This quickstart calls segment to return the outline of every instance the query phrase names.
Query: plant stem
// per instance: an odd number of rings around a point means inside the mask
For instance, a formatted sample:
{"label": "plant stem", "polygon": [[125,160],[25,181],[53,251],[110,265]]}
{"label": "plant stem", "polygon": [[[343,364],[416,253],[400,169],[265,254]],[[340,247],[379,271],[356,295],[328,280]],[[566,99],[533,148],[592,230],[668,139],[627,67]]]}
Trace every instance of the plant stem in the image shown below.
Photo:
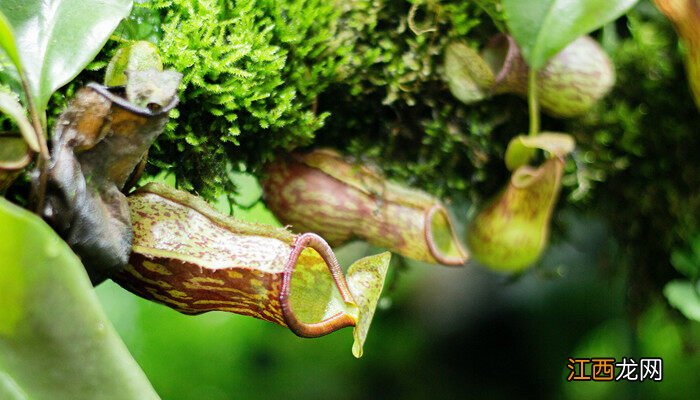
{"label": "plant stem", "polygon": [[35,213],[40,214],[44,204],[45,193],[47,177],[47,170],[49,158],[49,152],[44,129],[44,125],[39,117],[39,113],[32,99],[26,79],[22,75],[21,82],[27,99],[27,103],[31,118],[31,120],[39,146],[39,152],[35,169],[38,173],[38,181],[35,181],[32,186],[32,199],[34,206]]}
{"label": "plant stem", "polygon": [[540,119],[536,77],[537,79],[537,71],[530,67],[528,74],[528,95],[529,117],[530,122],[529,129],[529,135],[533,136],[538,134],[540,130]]}

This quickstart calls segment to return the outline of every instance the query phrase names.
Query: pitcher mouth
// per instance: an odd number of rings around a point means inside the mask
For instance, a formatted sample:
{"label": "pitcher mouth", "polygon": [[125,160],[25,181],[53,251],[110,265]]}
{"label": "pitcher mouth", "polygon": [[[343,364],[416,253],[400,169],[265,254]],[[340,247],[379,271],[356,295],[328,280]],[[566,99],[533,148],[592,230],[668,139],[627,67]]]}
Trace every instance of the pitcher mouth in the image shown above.
{"label": "pitcher mouth", "polygon": [[[490,89],[493,94],[497,94],[509,90],[508,85],[514,85],[512,81],[517,74],[521,73],[520,69],[523,67],[519,49],[515,41],[511,36],[501,33],[490,39],[488,43],[481,52],[482,57],[490,68],[495,76],[494,84]],[[527,89],[517,85],[511,89],[518,91]]]}
{"label": "pitcher mouth", "polygon": [[497,80],[501,80],[503,77],[505,63],[513,56],[510,44],[506,35],[499,34],[489,40],[488,44],[482,51],[482,56],[496,76]]}
{"label": "pitcher mouth", "polygon": [[467,252],[457,238],[451,219],[446,209],[441,205],[437,204],[430,208],[425,217],[425,240],[432,255],[436,260],[442,264],[450,266],[460,266],[465,264],[469,257]]}
{"label": "pitcher mouth", "polygon": [[162,115],[167,113],[178,105],[179,101],[179,96],[174,96],[167,105],[155,111],[148,108],[137,106],[114,92],[124,92],[124,86],[118,86],[110,87],[93,82],[89,82],[87,86],[106,98],[114,104],[124,109],[145,117],[153,117]]}
{"label": "pitcher mouth", "polygon": [[[311,338],[321,336],[342,328],[356,325],[358,317],[357,307],[349,288],[342,270],[331,248],[323,238],[313,233],[305,233],[298,236],[295,240],[292,251],[284,267],[282,287],[280,297],[280,302],[285,322],[290,329],[298,336]],[[296,269],[298,260],[304,252],[304,256],[320,257],[327,267],[336,289],[344,304],[338,306],[337,312],[317,322],[303,321],[294,310],[291,290],[294,283]]]}

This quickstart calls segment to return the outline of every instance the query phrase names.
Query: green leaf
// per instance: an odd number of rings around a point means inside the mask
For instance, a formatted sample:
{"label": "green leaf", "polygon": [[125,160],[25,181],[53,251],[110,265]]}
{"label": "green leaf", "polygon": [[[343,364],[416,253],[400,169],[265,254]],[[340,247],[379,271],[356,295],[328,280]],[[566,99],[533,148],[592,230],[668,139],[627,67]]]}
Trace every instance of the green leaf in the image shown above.
{"label": "green leaf", "polygon": [[514,138],[509,142],[505,155],[505,162],[508,169],[512,171],[528,163],[535,154],[537,149],[543,150],[554,156],[562,157],[573,151],[575,144],[574,138],[567,134],[551,132],[543,132],[535,136],[521,135]]}
{"label": "green leaf", "polygon": [[575,39],[596,29],[619,17],[635,4],[638,0],[502,0],[507,24],[510,32],[520,47],[524,58],[531,67],[537,70],[544,66],[548,59],[560,51]]}
{"label": "green leaf", "polygon": [[39,146],[36,133],[26,116],[25,111],[22,107],[17,98],[15,98],[12,94],[0,91],[0,111],[10,116],[18,126],[22,135],[29,146],[34,152],[39,152]]}
{"label": "green leaf", "polygon": [[75,77],[97,54],[121,20],[129,14],[133,2],[129,0],[102,0],[98,2],[79,0],[55,0],[48,2],[44,0],[3,0],[0,9],[6,16],[15,33],[15,40],[24,76],[29,86],[29,93],[39,110],[44,110],[52,93]]}
{"label": "green leaf", "polygon": [[691,320],[700,321],[700,295],[696,287],[689,280],[675,280],[670,282],[664,287],[663,292],[665,296],[671,305],[676,308],[686,317]]}
{"label": "green leaf", "polygon": [[0,293],[0,399],[158,399],[157,395],[104,314],[80,262],[67,245],[38,217],[0,198]]}
{"label": "green leaf", "polygon": [[700,277],[700,264],[694,254],[685,252],[678,250],[674,250],[671,255],[671,263],[675,269],[687,277],[693,279]]}
{"label": "green leaf", "polygon": [[21,68],[19,55],[16,46],[13,32],[9,22],[1,10],[0,12],[0,46],[5,52],[17,69],[17,70],[21,72]]}
{"label": "green leaf", "polygon": [[347,281],[349,288],[358,307],[359,316],[353,333],[354,337],[354,341],[352,350],[353,354],[356,358],[360,358],[363,353],[363,347],[383,288],[391,257],[391,253],[385,252],[358,260],[349,267],[347,274]]}

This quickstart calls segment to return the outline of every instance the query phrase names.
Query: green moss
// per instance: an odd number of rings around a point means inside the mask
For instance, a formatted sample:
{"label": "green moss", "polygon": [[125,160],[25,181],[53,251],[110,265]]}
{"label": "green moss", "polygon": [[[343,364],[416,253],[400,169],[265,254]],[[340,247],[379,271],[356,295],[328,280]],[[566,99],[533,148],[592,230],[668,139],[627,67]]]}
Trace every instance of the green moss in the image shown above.
{"label": "green moss", "polygon": [[160,10],[162,18],[162,37],[159,44],[165,65],[184,73],[181,89],[181,104],[151,155],[151,172],[161,169],[175,172],[180,187],[198,192],[208,197],[235,190],[228,176],[229,170],[255,170],[264,162],[272,159],[276,151],[286,151],[310,143],[328,115],[314,110],[316,96],[339,74],[341,65],[347,61],[350,41],[337,38],[339,10],[331,2],[319,0],[292,0],[284,2],[269,0],[227,2],[214,0],[157,0],[148,6]]}
{"label": "green moss", "polygon": [[[494,3],[484,1],[484,6],[460,1],[400,2],[385,0],[324,1],[304,0],[237,2],[178,0],[157,0],[147,6],[161,14],[159,45],[165,65],[184,73],[180,106],[150,155],[148,173],[155,174],[163,170],[175,173],[179,186],[209,198],[236,190],[229,178],[231,171],[244,170],[254,172],[278,153],[309,145],[331,145],[355,154],[385,159],[382,167],[395,178],[408,180],[438,194],[470,191],[475,196],[474,183],[482,183],[492,192],[498,179],[487,181],[486,164],[498,165],[504,147],[493,139],[492,130],[505,120],[501,102],[468,108],[454,100],[441,79],[442,49],[451,39],[468,37],[475,44],[498,31],[488,15],[500,16]],[[506,98],[505,102],[520,108],[520,101]],[[503,137],[519,133],[510,129],[504,129]],[[504,176],[504,171],[497,165],[496,176]],[[389,149],[392,159],[383,157]],[[515,124],[523,122],[518,114]]]}
{"label": "green moss", "polygon": [[467,193],[474,198],[483,189],[492,193],[506,177],[500,163],[505,141],[527,123],[520,99],[504,98],[474,107],[466,107],[452,97],[441,77],[443,48],[451,39],[468,40],[476,46],[498,30],[489,15],[500,17],[496,3],[484,2],[360,0],[338,1],[304,0],[229,2],[217,0],[155,0],[136,7],[131,17],[120,26],[112,39],[86,71],[53,98],[50,122],[60,113],[76,88],[92,80],[101,81],[105,65],[122,40],[148,39],[158,44],[165,65],[185,74],[180,90],[181,104],[149,155],[148,176],[165,171],[175,174],[178,186],[209,198],[236,192],[229,175],[234,171],[257,172],[262,164],[281,153],[309,145],[328,145],[371,159],[383,159],[382,168],[395,178],[406,180],[439,195]]}
{"label": "green moss", "polygon": [[501,17],[493,2],[433,1],[375,1],[373,20],[358,36],[355,52],[363,57],[354,59],[355,72],[322,94],[319,100],[320,108],[329,111],[331,116],[318,135],[317,143],[341,148],[363,159],[374,160],[392,177],[421,187],[437,195],[465,196],[475,199],[495,191],[505,180],[506,173],[501,161],[506,138],[520,133],[527,125],[523,101],[509,97],[502,97],[473,106],[464,106],[452,96],[442,76],[444,47],[453,40],[465,41],[477,47],[499,30],[489,16]]}

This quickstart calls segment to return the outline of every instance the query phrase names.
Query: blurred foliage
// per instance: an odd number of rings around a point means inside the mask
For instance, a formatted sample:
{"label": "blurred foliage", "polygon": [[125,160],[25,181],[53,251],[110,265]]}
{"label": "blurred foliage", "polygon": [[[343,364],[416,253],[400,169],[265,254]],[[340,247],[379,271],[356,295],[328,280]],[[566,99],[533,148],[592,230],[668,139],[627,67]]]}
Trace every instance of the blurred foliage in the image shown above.
{"label": "blurred foliage", "polygon": [[700,288],[697,283],[689,280],[673,280],[665,285],[663,292],[669,304],[678,309],[687,319],[700,322]]}
{"label": "blurred foliage", "polygon": [[700,115],[694,105],[684,74],[683,63],[676,36],[670,23],[648,3],[644,2],[627,19],[627,25],[617,25],[617,38],[609,41],[611,54],[618,71],[618,81],[612,93],[585,117],[568,125],[576,135],[581,154],[579,167],[583,173],[601,183],[594,183],[587,206],[607,219],[624,249],[633,270],[630,299],[638,314],[652,293],[657,293],[675,272],[669,263],[673,248],[682,247],[700,228],[700,196],[697,189],[700,185],[700,161],[695,154],[700,145],[698,130]]}
{"label": "blurred foliage", "polygon": [[42,399],[157,399],[158,397],[137,364],[130,355],[101,308],[80,260],[52,229],[38,217],[0,197],[0,274],[0,396],[3,400]]}
{"label": "blurred foliage", "polygon": [[700,277],[700,236],[695,235],[688,240],[689,248],[683,248],[685,249],[678,248],[674,249],[671,254],[671,263],[676,270],[686,277],[693,281],[697,281]]}
{"label": "blurred foliage", "polygon": [[663,292],[670,305],[678,309],[686,318],[700,322],[700,287],[697,282],[700,277],[700,236],[695,235],[688,241],[689,247],[684,249],[678,248],[674,249],[671,254],[671,263],[675,269],[687,279],[678,279],[668,282],[664,287]]}
{"label": "blurred foliage", "polygon": [[622,319],[610,319],[590,330],[571,353],[571,357],[581,357],[588,358],[603,354],[607,357],[614,357],[618,362],[624,357],[629,359],[631,354],[639,354],[634,359],[638,362],[640,357],[661,357],[663,361],[663,379],[661,383],[652,381],[638,382],[616,382],[612,384],[597,382],[566,382],[562,387],[561,399],[589,399],[593,398],[606,399],[611,398],[654,399],[686,399],[696,397],[700,390],[700,382],[696,379],[694,371],[700,367],[700,358],[697,353],[697,342],[700,338],[700,324],[680,324],[670,316],[661,304],[655,303],[640,317],[637,331],[633,334],[628,324]]}

